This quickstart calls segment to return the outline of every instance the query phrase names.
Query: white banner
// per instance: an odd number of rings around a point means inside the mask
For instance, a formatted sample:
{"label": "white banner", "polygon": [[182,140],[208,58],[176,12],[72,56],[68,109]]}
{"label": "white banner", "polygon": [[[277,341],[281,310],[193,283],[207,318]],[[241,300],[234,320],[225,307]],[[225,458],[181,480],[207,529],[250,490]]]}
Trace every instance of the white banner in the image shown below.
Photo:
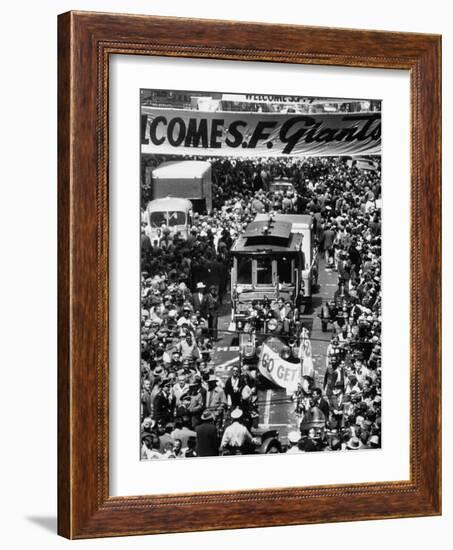
{"label": "white banner", "polygon": [[305,155],[309,156],[372,155],[381,153],[381,112],[375,112],[304,114],[296,114],[235,112],[206,112],[175,109],[167,109],[144,106],[142,110],[142,154],[169,154],[219,156],[288,156]]}
{"label": "white banner", "polygon": [[258,366],[259,370],[263,376],[273,383],[281,387],[286,389],[288,394],[292,394],[297,390],[297,386],[300,379],[301,369],[300,364],[291,363],[281,358],[279,354],[275,352],[267,345],[263,344]]}

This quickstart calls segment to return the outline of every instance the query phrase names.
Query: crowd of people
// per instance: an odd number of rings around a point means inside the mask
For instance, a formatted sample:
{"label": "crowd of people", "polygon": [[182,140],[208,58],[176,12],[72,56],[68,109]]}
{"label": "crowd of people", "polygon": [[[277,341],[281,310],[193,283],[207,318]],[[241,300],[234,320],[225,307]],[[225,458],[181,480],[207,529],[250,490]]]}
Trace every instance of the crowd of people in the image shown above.
{"label": "crowd of people", "polygon": [[[311,214],[315,221],[315,240],[325,269],[338,272],[338,287],[332,301],[323,305],[321,316],[332,336],[326,352],[325,377],[304,376],[293,398],[298,424],[285,441],[271,448],[276,452],[296,452],[349,449],[378,448],[381,443],[381,360],[380,341],[381,319],[381,232],[380,209],[381,191],[380,160],[376,158],[371,170],[361,170],[352,159],[333,157],[249,159],[212,158],[213,190],[213,211],[208,213],[195,214],[188,239],[184,239],[163,225],[159,236],[151,242],[142,226],[141,401],[141,455],[143,459],[188,457],[260,452],[260,440],[257,436],[260,379],[255,365],[234,364],[226,380],[219,377],[212,359],[214,346],[218,338],[218,317],[229,298],[230,248],[257,212]],[[287,191],[273,191],[271,183],[278,178],[285,178],[293,184]],[[143,161],[156,166],[166,159],[153,156]],[[142,188],[143,208],[150,199],[149,188]]]}

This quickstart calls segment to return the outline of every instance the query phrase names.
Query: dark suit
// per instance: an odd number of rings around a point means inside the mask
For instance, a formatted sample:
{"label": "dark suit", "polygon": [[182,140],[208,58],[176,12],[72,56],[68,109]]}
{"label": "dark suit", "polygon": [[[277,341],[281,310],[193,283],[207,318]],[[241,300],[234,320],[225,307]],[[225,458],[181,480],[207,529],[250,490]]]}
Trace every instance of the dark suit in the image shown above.
{"label": "dark suit", "polygon": [[210,293],[207,296],[208,300],[207,305],[207,314],[208,328],[210,332],[211,337],[215,340],[217,340],[218,334],[218,320],[219,300]]}
{"label": "dark suit", "polygon": [[214,263],[214,269],[216,278],[215,285],[218,286],[219,292],[219,303],[222,304],[224,296],[226,292],[229,278],[229,272],[225,263],[217,260]]}
{"label": "dark suit", "polygon": [[344,413],[346,408],[349,407],[350,402],[348,396],[344,394],[335,395],[333,394],[330,398],[330,403],[332,418],[336,423],[336,427],[340,428],[344,427]]}
{"label": "dark suit", "polygon": [[217,435],[217,431],[215,425],[211,422],[203,422],[197,426],[195,430],[197,435],[197,452],[198,456],[214,456],[218,455],[219,444]]}
{"label": "dark suit", "polygon": [[194,311],[200,311],[201,314],[203,318],[207,319],[208,313],[209,298],[206,294],[202,294],[200,300],[200,296],[198,292],[197,292],[192,295],[192,302]]}
{"label": "dark suit", "polygon": [[328,229],[324,231],[323,239],[324,249],[328,250],[332,249],[334,243],[335,237],[335,233],[332,229]]}
{"label": "dark suit", "polygon": [[160,390],[156,395],[154,399],[153,406],[153,417],[156,421],[160,420],[166,423],[171,419],[172,404],[166,395]]}
{"label": "dark suit", "polygon": [[338,367],[333,371],[332,378],[333,386],[335,386],[335,384],[340,384],[345,385],[345,376],[343,368]]}
{"label": "dark suit", "polygon": [[229,377],[225,384],[224,391],[226,396],[230,396],[232,405],[232,409],[241,405],[242,390],[245,385],[245,381],[244,381],[243,377],[239,377],[238,385],[235,390],[232,383],[232,377]]}
{"label": "dark suit", "polygon": [[328,401],[323,397],[321,397],[318,402],[317,404],[318,408],[322,411],[326,418],[327,419],[328,419],[330,411],[330,406]]}

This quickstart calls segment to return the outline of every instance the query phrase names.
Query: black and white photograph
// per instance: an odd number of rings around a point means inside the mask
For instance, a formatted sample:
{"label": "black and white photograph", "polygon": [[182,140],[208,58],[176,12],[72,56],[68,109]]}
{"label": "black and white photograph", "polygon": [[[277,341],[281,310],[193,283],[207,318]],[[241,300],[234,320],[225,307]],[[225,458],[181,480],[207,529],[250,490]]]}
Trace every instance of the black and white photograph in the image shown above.
{"label": "black and white photograph", "polygon": [[410,550],[449,549],[453,520],[453,450],[447,428],[453,425],[452,375],[453,343],[447,328],[453,325],[453,230],[453,162],[442,145],[453,144],[453,27],[449,2],[431,2],[360,4],[352,0],[316,2],[234,2],[48,0],[5,3],[3,12],[2,161],[2,348],[2,537],[4,549],[67,550],[70,543],[84,550],[148,550],[151,543],[191,550],[275,550],[281,547],[334,545],[339,550],[361,543],[371,550],[403,544]]}
{"label": "black and white photograph", "polygon": [[141,460],[365,450],[381,449],[381,267],[381,100],[366,98],[343,98],[178,90],[140,89],[140,187],[141,262],[140,407],[138,448]]}

